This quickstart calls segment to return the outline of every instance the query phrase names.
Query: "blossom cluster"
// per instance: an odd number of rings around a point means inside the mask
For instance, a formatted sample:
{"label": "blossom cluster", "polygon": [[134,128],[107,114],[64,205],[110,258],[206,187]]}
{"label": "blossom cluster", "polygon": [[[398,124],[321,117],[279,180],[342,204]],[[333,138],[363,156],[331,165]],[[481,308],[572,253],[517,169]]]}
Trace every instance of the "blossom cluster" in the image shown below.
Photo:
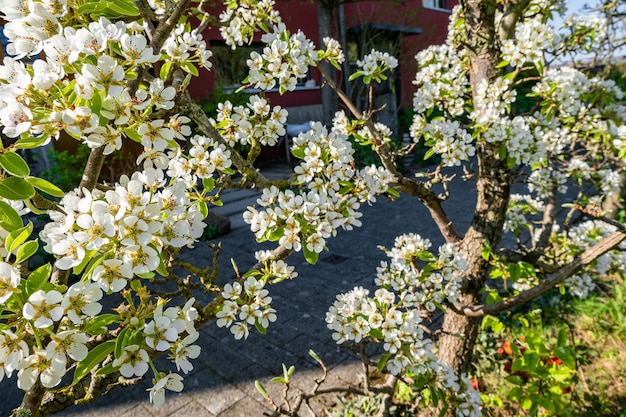
{"label": "blossom cluster", "polygon": [[281,22],[280,16],[274,8],[274,0],[245,0],[243,1],[234,1],[229,4],[225,11],[222,12],[219,17],[220,22],[227,24],[220,27],[220,32],[227,45],[234,49],[238,46],[250,43],[253,40],[255,32],[260,28],[271,23],[276,24]]}
{"label": "blossom cluster", "polygon": [[196,30],[190,30],[188,26],[181,24],[174,31],[173,30],[161,49],[164,62],[177,64],[189,72],[188,64],[198,63],[202,68],[209,69],[213,66],[210,60],[212,53],[207,47],[206,43],[203,39],[202,35]]}
{"label": "blossom cluster", "polygon": [[[570,229],[568,235],[572,243],[577,246],[581,251],[595,244],[601,239],[613,233],[617,230],[614,226],[599,220],[589,220],[576,225]],[[624,272],[626,267],[626,255],[624,255],[624,249],[626,249],[626,243],[621,243],[616,250],[611,251],[599,257],[594,263],[593,268],[598,273],[602,275],[612,272]]]}
{"label": "blossom cluster", "polygon": [[265,283],[263,279],[257,279],[253,276],[249,276],[243,281],[243,285],[237,281],[232,284],[226,284],[223,289],[222,294],[224,302],[216,315],[218,319],[216,323],[218,327],[228,327],[236,340],[248,338],[250,326],[256,326],[266,330],[270,322],[276,321],[276,312],[270,305],[272,298],[268,295],[269,291],[265,288]]}
{"label": "blossom cluster", "polygon": [[[533,92],[538,95],[549,101],[560,113],[564,117],[572,116],[577,117],[586,117],[588,112],[592,112],[590,116],[597,116],[601,110],[591,105],[592,94],[601,94],[609,104],[611,100],[621,100],[623,93],[612,80],[602,80],[598,78],[589,78],[581,72],[573,68],[567,67],[561,67],[548,70],[545,76],[542,80],[533,87]],[[614,106],[608,106],[608,110],[612,110]]]}
{"label": "blossom cluster", "polygon": [[575,35],[576,41],[578,43],[577,48],[586,52],[590,52],[595,48],[601,47],[603,41],[606,39],[608,31],[608,22],[605,16],[592,13],[586,14],[574,14],[567,17],[563,23],[564,29],[568,30]]}
{"label": "blossom cluster", "polygon": [[179,248],[192,245],[200,237],[205,226],[204,217],[197,206],[190,204],[184,182],[178,181],[159,190],[155,185],[163,185],[162,171],[147,170],[142,173],[135,173],[131,179],[123,178],[115,188],[107,191],[96,190],[90,192],[84,188],[82,198],[73,192],[68,192],[59,205],[63,212],[50,212],[53,222],[46,224],[40,238],[46,243],[45,250],[57,256],[56,267],[66,270],[75,267],[96,256],[103,255],[103,269],[92,276],[106,292],[123,287],[119,279],[127,280],[135,274],[140,275],[155,271],[161,263],[160,254],[165,246]]}
{"label": "blossom cluster", "polygon": [[418,86],[413,99],[413,107],[416,113],[423,113],[435,107],[452,116],[459,116],[465,112],[464,108],[469,88],[469,80],[462,64],[464,60],[463,54],[448,44],[437,46],[431,46],[420,52],[415,57],[417,61],[419,68],[413,83]]}
{"label": "blossom cluster", "polygon": [[372,49],[372,51],[356,62],[358,70],[355,74],[351,76],[353,78],[358,75],[362,75],[365,84],[370,84],[372,80],[379,82],[386,79],[385,72],[395,68],[398,66],[398,62],[396,58],[390,55],[386,52],[382,52]]}
{"label": "blossom cluster", "polygon": [[[193,370],[193,365],[189,359],[196,359],[200,354],[201,350],[200,346],[194,344],[200,335],[193,325],[198,316],[198,312],[194,306],[195,299],[191,298],[181,307],[175,307],[163,308],[164,300],[159,300],[149,316],[144,323],[136,319],[130,320],[131,326],[122,331],[130,333],[123,347],[119,352],[115,352],[115,358],[112,363],[125,378],[141,377],[146,374],[149,369],[154,367],[149,356],[147,349],[159,352],[166,352],[169,360],[175,364],[177,371],[186,374]],[[183,377],[176,373],[163,374],[155,372],[155,385],[148,389],[150,401],[156,405],[162,405],[165,400],[165,388],[179,393],[183,388]]]}
{"label": "blossom cluster", "polygon": [[[174,63],[189,72],[195,72],[195,62],[209,69],[211,54],[201,36],[183,26],[173,31],[160,51],[152,51],[143,27],[136,23],[112,22],[103,17],[85,27],[74,28],[65,7],[58,8],[58,14],[53,13],[54,3],[33,2],[26,15],[9,21],[5,33],[9,39],[8,49],[14,57],[5,57],[0,69],[0,121],[4,127],[3,133],[12,138],[28,135],[37,139],[41,145],[51,137],[57,138],[63,130],[94,148],[104,146],[105,155],[121,148],[123,136],[127,136],[151,148],[163,151],[176,135],[168,126],[176,121],[158,119],[143,123],[147,114],[154,109],[172,110],[176,90],[157,77],[146,87],[142,86],[132,94],[124,89],[126,84],[135,77],[137,70],[146,65],[151,65],[163,55],[167,57],[164,68],[168,68]],[[35,59],[30,70],[18,59],[25,57],[34,57],[41,52],[45,53],[45,59]],[[9,11],[7,17],[18,14]]]}
{"label": "blossom cluster", "polygon": [[268,100],[257,95],[251,95],[247,106],[233,106],[231,102],[227,101],[218,105],[217,116],[215,126],[220,132],[223,138],[228,141],[231,146],[238,144],[250,144],[254,141],[267,146],[273,146],[277,144],[280,137],[285,135],[285,123],[287,119],[287,110],[283,109],[279,105],[271,109]]}
{"label": "blossom cluster", "polygon": [[507,114],[511,104],[515,101],[516,96],[516,92],[511,89],[511,83],[508,79],[500,77],[494,80],[488,81],[485,79],[478,85],[474,100],[474,110],[471,116],[477,124],[484,125],[496,122],[502,118],[506,114]]}
{"label": "blossom cluster", "polygon": [[529,177],[528,188],[530,192],[535,192],[539,198],[547,198],[555,188],[558,193],[564,193],[568,191],[567,180],[567,176],[562,172],[550,167],[546,168],[541,168],[534,170]]}
{"label": "blossom cluster", "polygon": [[[447,166],[457,166],[461,164],[461,161],[465,161],[474,155],[476,150],[472,136],[468,131],[464,129],[458,121],[449,120],[437,118],[428,123],[424,123],[422,129],[418,132],[418,126],[416,120],[411,133],[424,137],[427,145],[431,146],[432,151],[441,156],[443,164]],[[415,116],[418,121],[420,116]]]}
{"label": "blossom cluster", "polygon": [[513,67],[520,67],[527,63],[535,64],[543,61],[543,57],[544,51],[554,50],[559,46],[560,39],[551,25],[541,22],[541,18],[534,18],[517,24],[515,30],[515,37],[504,41],[502,47],[502,58]]}
{"label": "blossom cluster", "polygon": [[545,207],[544,203],[530,195],[512,194],[509,201],[504,229],[519,235],[521,229],[525,228],[530,230],[532,227],[532,217],[544,211]]}
{"label": "blossom cluster", "polygon": [[[335,130],[329,131],[320,123],[312,123],[310,131],[301,133],[294,139],[292,152],[303,160],[294,170],[295,180],[305,188],[301,191],[281,190],[274,186],[264,190],[257,202],[263,209],[248,207],[243,219],[248,223],[259,241],[270,240],[277,241],[286,248],[298,251],[304,249],[306,255],[315,258],[324,249],[326,240],[336,234],[338,227],[350,230],[361,225],[359,208],[363,202],[371,203],[376,201],[376,195],[386,192],[391,176],[386,170],[372,166],[357,171],[353,167],[353,148],[347,137]],[[346,184],[350,184],[349,188],[344,188]]]}
{"label": "blossom cluster", "polygon": [[281,93],[294,90],[299,80],[307,76],[309,66],[317,63],[317,55],[314,44],[300,31],[291,35],[282,22],[273,27],[273,32],[264,34],[261,39],[266,45],[261,53],[253,51],[247,61],[249,69],[249,74],[245,81],[262,90],[272,89],[278,82],[278,88]]}
{"label": "blossom cluster", "polygon": [[[377,272],[376,283],[379,287],[371,298],[369,290],[358,287],[347,293],[338,295],[326,316],[327,327],[333,331],[333,339],[338,343],[349,341],[360,342],[367,338],[378,340],[390,355],[384,364],[392,375],[406,374],[417,375],[433,384],[441,385],[448,393],[450,401],[457,404],[459,415],[480,415],[479,394],[471,389],[471,385],[465,377],[458,378],[447,365],[436,357],[433,341],[427,336],[422,321],[445,302],[458,302],[460,283],[459,275],[465,270],[465,262],[457,248],[449,243],[440,247],[438,258],[428,251],[431,245],[429,241],[415,234],[408,234],[397,237],[393,249],[386,251],[391,263],[382,262]],[[425,264],[421,268],[417,265],[421,262]]]}

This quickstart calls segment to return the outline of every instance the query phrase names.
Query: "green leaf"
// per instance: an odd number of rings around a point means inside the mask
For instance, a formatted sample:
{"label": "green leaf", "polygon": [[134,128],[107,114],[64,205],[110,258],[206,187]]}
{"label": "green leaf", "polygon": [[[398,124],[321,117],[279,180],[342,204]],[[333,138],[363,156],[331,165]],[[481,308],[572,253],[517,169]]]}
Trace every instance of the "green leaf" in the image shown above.
{"label": "green leaf", "polygon": [[24,293],[26,300],[36,291],[42,288],[49,278],[52,271],[52,266],[48,263],[38,268],[30,274],[28,278],[25,283]]}
{"label": "green leaf", "polygon": [[15,177],[8,177],[0,182],[0,197],[10,200],[27,200],[31,198],[35,195],[35,190],[32,185],[23,179]]}
{"label": "green leaf", "polygon": [[525,352],[523,357],[524,359],[525,367],[524,367],[526,371],[532,372],[536,369],[540,361],[540,358],[538,354],[534,352],[527,352],[529,351]]}
{"label": "green leaf", "polygon": [[86,15],[91,14],[100,15],[112,18],[117,18],[125,16],[139,16],[139,10],[132,2],[123,0],[90,0],[77,8],[77,13]]}
{"label": "green leaf", "polygon": [[259,320],[255,320],[255,326],[258,332],[264,335],[266,334],[266,328],[263,327]]}
{"label": "green leaf", "polygon": [[200,201],[196,204],[198,204],[198,208],[199,212],[203,215],[204,218],[208,217],[209,211],[208,207],[205,201]]}
{"label": "green leaf", "polygon": [[39,247],[39,244],[37,240],[33,240],[26,242],[17,249],[16,255],[16,259],[15,263],[17,264],[21,263],[25,261],[29,258],[36,253]]}
{"label": "green leaf", "polygon": [[83,330],[85,332],[91,335],[96,335],[101,334],[107,331],[107,328],[110,324],[122,322],[120,316],[116,314],[103,314],[97,316],[89,321]]}
{"label": "green leaf", "polygon": [[533,403],[533,402],[529,397],[525,398],[521,401],[521,405],[522,409],[527,410],[528,410],[532,407]]}
{"label": "green leaf", "polygon": [[28,165],[20,155],[15,152],[8,152],[4,154],[0,154],[0,166],[7,172],[14,176],[19,177],[27,177],[30,173],[30,169]]}
{"label": "green leaf", "polygon": [[518,400],[524,396],[523,391],[521,387],[513,387],[509,392],[507,397],[511,400],[514,401]]}
{"label": "green leaf", "polygon": [[112,340],[103,343],[95,347],[88,353],[86,358],[79,362],[78,362],[74,373],[74,377],[71,385],[73,386],[86,376],[100,363],[110,354],[112,353],[115,347],[116,341]]}
{"label": "green leaf", "polygon": [[509,65],[509,62],[507,61],[502,61],[495,67],[497,68],[501,68],[505,67]]}
{"label": "green leaf", "polygon": [[388,352],[386,352],[382,354],[380,358],[377,366],[378,372],[382,373],[385,367],[387,362],[390,357],[390,353]]}
{"label": "green leaf", "polygon": [[215,182],[214,178],[210,177],[208,178],[203,178],[202,181],[203,187],[205,192],[207,192],[212,191],[215,187]]}
{"label": "green leaf", "polygon": [[114,356],[116,359],[121,357],[127,345],[128,339],[132,330],[131,328],[124,328],[119,334],[116,340],[114,351]]}
{"label": "green leaf", "polygon": [[105,254],[99,254],[96,256],[92,256],[90,260],[88,265],[85,268],[82,277],[84,279],[90,279],[92,275],[94,270],[97,266],[101,264],[104,259]]}
{"label": "green leaf", "polygon": [[323,362],[319,356],[318,356],[316,352],[311,349],[309,349],[308,354],[314,359],[322,366],[323,366]]}
{"label": "green leaf", "polygon": [[481,325],[483,329],[487,328],[491,328],[492,331],[496,333],[500,333],[504,328],[504,324],[496,317],[491,315],[485,315],[484,317]]}
{"label": "green leaf", "polygon": [[30,221],[26,226],[20,228],[13,231],[6,237],[5,242],[5,247],[9,253],[12,253],[20,246],[26,241],[31,234],[33,229],[33,225]]}
{"label": "green leaf", "polygon": [[186,62],[181,65],[181,68],[188,73],[193,74],[191,75],[198,76],[199,74],[199,72],[197,68],[193,63],[189,62]]}
{"label": "green leaf", "polygon": [[571,369],[576,369],[576,354],[575,350],[570,347],[566,346],[562,346],[555,349],[555,355],[562,361],[562,365]]}
{"label": "green leaf", "polygon": [[387,193],[396,198],[400,197],[400,193],[395,189],[390,187],[390,188],[387,189]]}
{"label": "green leaf", "polygon": [[159,251],[159,259],[160,261],[158,266],[156,270],[157,273],[163,277],[168,277],[169,275],[169,273],[166,267],[165,266],[162,256],[162,255]]}
{"label": "green leaf", "polygon": [[160,78],[164,80],[168,78],[167,77],[169,73],[173,63],[168,61],[163,64],[160,71]]}
{"label": "green leaf", "polygon": [[264,398],[268,398],[268,394],[263,385],[260,381],[256,380],[255,381],[255,387]]}
{"label": "green leaf", "polygon": [[13,207],[9,204],[3,201],[0,201],[0,224],[3,228],[9,232],[22,227],[23,223],[21,217]]}
{"label": "green leaf", "polygon": [[44,179],[35,177],[28,177],[24,179],[37,189],[55,197],[62,197],[65,195],[64,191],[55,185]]}
{"label": "green leaf", "polygon": [[512,263],[508,265],[508,270],[510,275],[510,279],[513,281],[517,281],[521,276],[521,270],[520,266],[516,263]]}
{"label": "green leaf", "polygon": [[85,257],[84,255],[83,259],[79,265],[74,266],[72,270],[75,275],[78,275],[82,273],[85,268],[90,262],[91,261],[93,256],[96,252],[96,250],[90,250],[85,252]]}
{"label": "green leaf", "polygon": [[309,250],[305,242],[302,246],[304,256],[307,262],[312,265],[316,264],[319,258],[319,254],[317,252]]}
{"label": "green leaf", "polygon": [[423,251],[418,251],[416,255],[418,259],[423,260],[421,261],[432,262],[437,260],[437,258],[430,252],[425,250]]}
{"label": "green leaf", "polygon": [[31,149],[39,147],[43,145],[50,137],[46,135],[43,135],[39,137],[34,137],[20,138],[14,143],[13,148],[17,150],[22,149]]}
{"label": "green leaf", "polygon": [[124,130],[124,134],[130,139],[138,143],[141,143],[141,135],[137,133],[136,129],[131,128],[129,129]]}
{"label": "green leaf", "polygon": [[363,73],[362,71],[358,71],[349,76],[349,81],[352,81],[357,78],[363,75]]}
{"label": "green leaf", "polygon": [[107,375],[111,374],[119,369],[119,367],[115,367],[112,363],[110,363],[105,366],[101,368],[96,371],[96,375]]}

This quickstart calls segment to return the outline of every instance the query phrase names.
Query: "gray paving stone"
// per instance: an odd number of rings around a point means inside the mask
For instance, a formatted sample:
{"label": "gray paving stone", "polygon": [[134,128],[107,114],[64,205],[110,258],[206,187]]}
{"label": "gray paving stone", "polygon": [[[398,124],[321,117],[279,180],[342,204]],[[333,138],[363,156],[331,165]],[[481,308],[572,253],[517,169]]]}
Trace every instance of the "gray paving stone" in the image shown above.
{"label": "gray paving stone", "polygon": [[222,384],[213,388],[195,392],[193,394],[195,401],[202,405],[202,407],[213,415],[218,415],[224,411],[232,407],[232,405],[246,396],[244,392],[237,387],[224,380]]}

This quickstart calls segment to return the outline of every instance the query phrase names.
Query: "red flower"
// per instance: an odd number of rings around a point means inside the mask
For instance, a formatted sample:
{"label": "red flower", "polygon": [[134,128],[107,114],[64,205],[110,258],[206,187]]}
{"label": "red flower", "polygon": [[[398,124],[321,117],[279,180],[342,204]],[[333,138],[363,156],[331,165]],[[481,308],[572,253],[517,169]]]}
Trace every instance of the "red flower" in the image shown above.
{"label": "red flower", "polygon": [[478,391],[482,391],[482,385],[480,381],[476,378],[472,378],[470,381],[473,389]]}
{"label": "red flower", "polygon": [[553,365],[551,364],[562,365],[562,362],[558,357],[554,356],[550,356],[550,358],[546,361],[545,365],[548,366]]}

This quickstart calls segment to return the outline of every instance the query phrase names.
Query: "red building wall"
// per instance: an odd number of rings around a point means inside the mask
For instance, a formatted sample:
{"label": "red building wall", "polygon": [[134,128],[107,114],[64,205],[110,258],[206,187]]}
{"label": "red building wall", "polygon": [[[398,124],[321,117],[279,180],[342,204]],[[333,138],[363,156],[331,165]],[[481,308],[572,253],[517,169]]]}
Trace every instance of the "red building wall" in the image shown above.
{"label": "red building wall", "polygon": [[[398,72],[400,89],[400,102],[410,104],[415,87],[412,83],[416,71],[415,54],[429,45],[443,43],[446,37],[450,11],[424,8],[421,0],[412,0],[405,3],[386,1],[372,1],[344,4],[344,20],[335,24],[336,36],[339,40],[339,29],[342,22],[345,30],[368,23],[384,24],[422,29],[422,34],[405,35],[401,40]],[[318,3],[298,0],[278,1],[276,7],[288,29],[293,33],[299,29],[318,46],[322,43],[318,33]],[[319,88],[293,91],[282,96],[276,92],[266,93],[272,104],[286,107],[321,104],[321,93]],[[200,100],[209,96],[215,85],[213,72],[202,71],[199,77],[193,79],[190,88],[192,96]],[[217,28],[207,29],[203,34],[208,43],[220,41],[221,37]],[[310,74],[318,87],[321,82],[321,76],[314,68]],[[451,9],[459,0],[447,0],[446,8]],[[219,9],[215,9],[215,16],[219,15]]]}

